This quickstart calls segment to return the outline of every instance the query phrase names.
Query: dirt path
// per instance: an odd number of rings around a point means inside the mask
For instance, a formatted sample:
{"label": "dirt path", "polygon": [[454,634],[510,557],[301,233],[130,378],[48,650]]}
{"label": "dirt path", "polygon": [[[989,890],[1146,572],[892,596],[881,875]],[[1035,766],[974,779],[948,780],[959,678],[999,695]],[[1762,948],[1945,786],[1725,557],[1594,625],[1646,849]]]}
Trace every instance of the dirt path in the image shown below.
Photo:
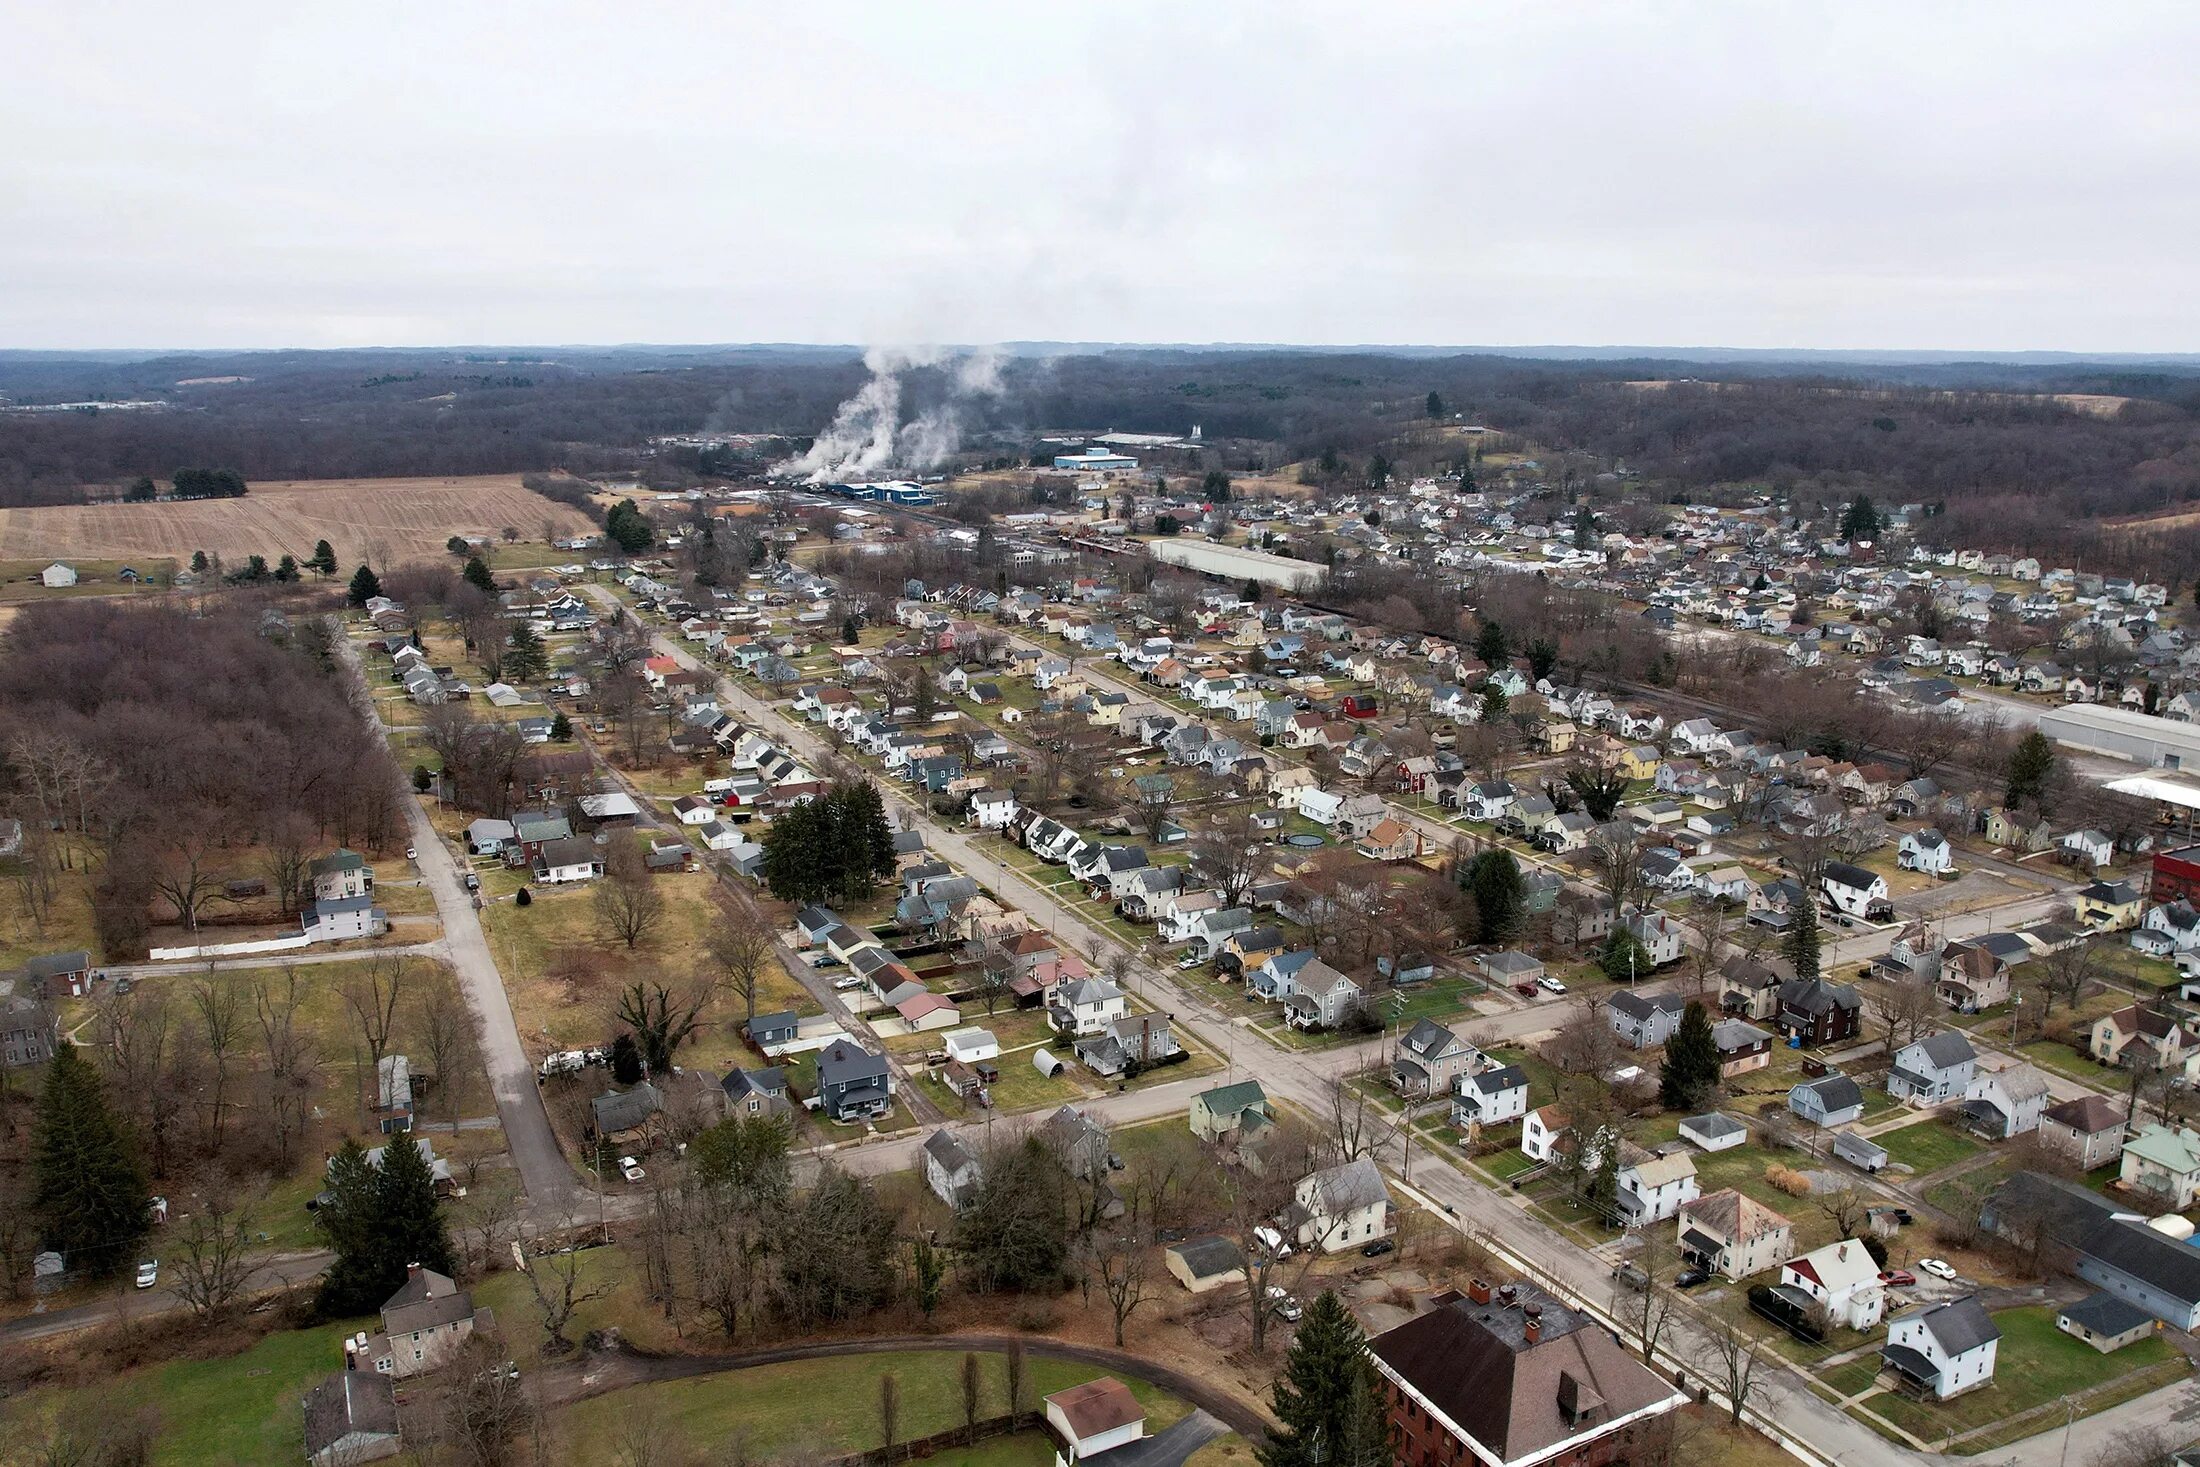
{"label": "dirt path", "polygon": [[935,1335],[901,1335],[814,1343],[716,1356],[649,1356],[625,1349],[546,1368],[548,1399],[562,1405],[639,1385],[687,1379],[781,1363],[842,1356],[921,1351],[1004,1351],[1016,1343],[1029,1355],[1093,1365],[1152,1384],[1200,1408],[1252,1442],[1265,1439],[1267,1423],[1262,1414],[1242,1400],[1189,1373],[1142,1358],[1126,1350],[1041,1337],[986,1333],[958,1333]]}

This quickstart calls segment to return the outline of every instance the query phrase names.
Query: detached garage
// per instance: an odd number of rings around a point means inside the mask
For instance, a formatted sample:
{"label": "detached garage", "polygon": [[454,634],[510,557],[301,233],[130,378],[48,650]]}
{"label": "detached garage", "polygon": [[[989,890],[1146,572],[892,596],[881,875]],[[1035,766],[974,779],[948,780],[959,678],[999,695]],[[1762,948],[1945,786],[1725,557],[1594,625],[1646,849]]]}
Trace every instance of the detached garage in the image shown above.
{"label": "detached garage", "polygon": [[1104,1377],[1045,1397],[1046,1423],[1062,1460],[1074,1462],[1099,1455],[1144,1438],[1144,1411],[1127,1387],[1111,1377]]}

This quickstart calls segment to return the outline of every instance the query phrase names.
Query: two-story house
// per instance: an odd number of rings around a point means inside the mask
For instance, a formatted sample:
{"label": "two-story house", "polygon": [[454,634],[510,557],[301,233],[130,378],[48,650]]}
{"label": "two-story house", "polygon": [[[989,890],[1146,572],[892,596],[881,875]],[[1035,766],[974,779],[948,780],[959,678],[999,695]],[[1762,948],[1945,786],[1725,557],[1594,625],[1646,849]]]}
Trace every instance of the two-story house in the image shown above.
{"label": "two-story house", "polygon": [[1479,1065],[1481,1054],[1447,1028],[1424,1017],[1398,1039],[1390,1072],[1391,1084],[1404,1097],[1421,1099],[1451,1092],[1454,1080]]}
{"label": "two-story house", "polygon": [[1909,1391],[1941,1401],[1992,1383],[2001,1331],[1975,1295],[1958,1299],[1931,1304],[1890,1319],[1886,1341],[1880,1352],[1883,1366],[1897,1376]]}
{"label": "two-story house", "polygon": [[1678,1025],[1688,1000],[1677,994],[1644,994],[1624,990],[1613,995],[1607,1006],[1607,1015],[1611,1028],[1625,1043],[1635,1048],[1645,1048],[1663,1044]]}
{"label": "two-story house", "polygon": [[1527,1112],[1529,1084],[1526,1072],[1518,1066],[1504,1066],[1460,1075],[1455,1082],[1451,1107],[1452,1124],[1470,1136],[1477,1135],[1481,1129],[1505,1124],[1523,1118]]}
{"label": "two-story house", "polygon": [[1372,1158],[1363,1157],[1309,1174],[1297,1184],[1292,1214],[1297,1223],[1296,1234],[1300,1248],[1317,1247],[1331,1253],[1359,1247],[1383,1235],[1387,1228],[1388,1196],[1381,1174]]}
{"label": "two-story house", "polygon": [[1934,1105],[1963,1096],[1973,1077],[1978,1056],[1966,1036],[1958,1031],[1944,1031],[1913,1042],[1896,1051],[1885,1084],[1890,1097],[1916,1105]]}
{"label": "two-story house", "polygon": [[1850,1239],[1833,1242],[1782,1265],[1781,1284],[1800,1290],[1823,1308],[1834,1323],[1856,1330],[1868,1330],[1878,1323],[1884,1312],[1885,1290],[1878,1277],[1878,1266],[1860,1241]]}
{"label": "two-story house", "polygon": [[1048,997],[1047,1018],[1049,1026],[1057,1033],[1079,1036],[1096,1035],[1129,1012],[1127,997],[1119,987],[1105,978],[1088,977],[1054,986]]}
{"label": "two-story house", "polygon": [[1685,1261],[1736,1282],[1777,1267],[1793,1255],[1793,1232],[1789,1219],[1731,1187],[1689,1201],[1681,1207],[1677,1220],[1679,1249]]}
{"label": "two-story house", "polygon": [[2120,1179],[2125,1187],[2167,1198],[2168,1211],[2182,1211],[2192,1205],[2196,1194],[2200,1194],[2200,1135],[2185,1127],[2172,1128],[2148,1123],[2126,1142],[2122,1153]]}
{"label": "two-story house", "polygon": [[1967,1126],[1990,1139],[2005,1140],[2038,1130],[2050,1098],[2047,1080],[2038,1070],[2027,1064],[2018,1063],[1999,1070],[1978,1069],[1967,1086],[1961,1113]]}
{"label": "two-story house", "polygon": [[454,1357],[478,1327],[493,1324],[493,1315],[476,1308],[469,1291],[459,1288],[452,1278],[411,1262],[404,1284],[381,1307],[382,1328],[379,1334],[358,1336],[346,1343],[347,1365],[351,1370],[369,1370],[399,1380],[434,1371]]}
{"label": "two-story house", "polygon": [[1684,1148],[1657,1157],[1623,1142],[1615,1201],[1622,1225],[1630,1229],[1662,1221],[1676,1215],[1683,1206],[1701,1195],[1693,1159]]}

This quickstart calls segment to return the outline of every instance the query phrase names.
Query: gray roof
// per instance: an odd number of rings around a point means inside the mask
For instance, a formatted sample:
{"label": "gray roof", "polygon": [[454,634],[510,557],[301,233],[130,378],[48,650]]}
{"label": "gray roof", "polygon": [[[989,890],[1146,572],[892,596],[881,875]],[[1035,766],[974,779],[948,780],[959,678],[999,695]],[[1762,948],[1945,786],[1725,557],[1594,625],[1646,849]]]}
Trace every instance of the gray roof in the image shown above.
{"label": "gray roof", "polygon": [[1687,1118],[1680,1125],[1699,1135],[1718,1138],[1744,1131],[1746,1127],[1736,1120],[1714,1111],[1705,1115]]}
{"label": "gray roof", "polygon": [[2082,1252],[2187,1305],[2200,1304],[2200,1248],[2173,1239],[2135,1220],[2113,1219],[2103,1223],[2079,1245]]}
{"label": "gray roof", "polygon": [[1945,1069],[1976,1061],[1976,1052],[1965,1035],[1958,1031],[1942,1031],[1917,1042],[1916,1047],[1922,1051],[1929,1062],[1937,1069]]}
{"label": "gray roof", "polygon": [[1646,1021],[1659,1012],[1678,1014],[1685,1008],[1686,999],[1674,994],[1641,995],[1633,992],[1623,992],[1613,996],[1609,1003],[1609,1009],[1639,1022]]}
{"label": "gray roof", "polygon": [[307,1453],[315,1456],[354,1432],[396,1435],[399,1429],[393,1379],[378,1372],[346,1370],[327,1377],[304,1397],[304,1440]]}
{"label": "gray roof", "polygon": [[1171,1246],[1169,1250],[1183,1260],[1193,1278],[1200,1279],[1216,1277],[1244,1268],[1244,1257],[1237,1244],[1228,1238],[1215,1235],[1187,1240]]}
{"label": "gray roof", "polygon": [[1889,1322],[1898,1323],[1910,1319],[1921,1319],[1930,1334],[1948,1356],[1955,1357],[2000,1338],[2002,1334],[1984,1307],[1973,1295],[1959,1299],[1931,1305]]}
{"label": "gray roof", "polygon": [[1737,1019],[1727,1019],[1713,1025],[1713,1035],[1716,1047],[1723,1053],[1748,1048],[1762,1041],[1769,1041],[1772,1037],[1771,1033],[1745,1021]]}
{"label": "gray roof", "polygon": [[645,1081],[624,1092],[609,1092],[590,1100],[595,1127],[600,1136],[635,1128],[662,1109],[662,1099],[655,1087]]}
{"label": "gray roof", "polygon": [[1822,1110],[1828,1113],[1862,1105],[1864,1095],[1854,1079],[1844,1076],[1834,1075],[1796,1085],[1795,1091],[1812,1093],[1817,1099]]}
{"label": "gray roof", "polygon": [[1314,1173],[1311,1179],[1326,1216],[1334,1217],[1347,1212],[1387,1200],[1387,1193],[1380,1173],[1372,1159],[1361,1157],[1349,1162]]}
{"label": "gray roof", "polygon": [[72,952],[49,954],[31,958],[23,964],[22,972],[32,978],[42,979],[89,970],[92,958],[88,951],[78,950]]}
{"label": "gray roof", "polygon": [[2152,1315],[2116,1296],[2103,1292],[2099,1292],[2060,1310],[2060,1317],[2085,1328],[2097,1335],[2114,1336],[2152,1323]]}
{"label": "gray roof", "polygon": [[977,1158],[953,1133],[941,1127],[928,1136],[922,1148],[928,1156],[938,1161],[951,1177],[963,1169],[977,1164]]}

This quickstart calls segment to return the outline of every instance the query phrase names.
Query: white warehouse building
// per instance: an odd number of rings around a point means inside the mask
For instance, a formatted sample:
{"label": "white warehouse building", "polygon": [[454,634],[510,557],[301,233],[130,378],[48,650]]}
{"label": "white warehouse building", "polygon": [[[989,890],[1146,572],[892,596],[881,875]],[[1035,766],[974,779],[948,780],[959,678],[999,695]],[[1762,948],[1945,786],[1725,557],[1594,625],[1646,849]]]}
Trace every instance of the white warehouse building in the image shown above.
{"label": "white warehouse building", "polygon": [[2200,770],[2200,725],[2187,724],[2120,709],[2085,705],[2074,705],[2041,712],[2038,727],[2049,740],[2068,747],[2121,759],[2151,768]]}

